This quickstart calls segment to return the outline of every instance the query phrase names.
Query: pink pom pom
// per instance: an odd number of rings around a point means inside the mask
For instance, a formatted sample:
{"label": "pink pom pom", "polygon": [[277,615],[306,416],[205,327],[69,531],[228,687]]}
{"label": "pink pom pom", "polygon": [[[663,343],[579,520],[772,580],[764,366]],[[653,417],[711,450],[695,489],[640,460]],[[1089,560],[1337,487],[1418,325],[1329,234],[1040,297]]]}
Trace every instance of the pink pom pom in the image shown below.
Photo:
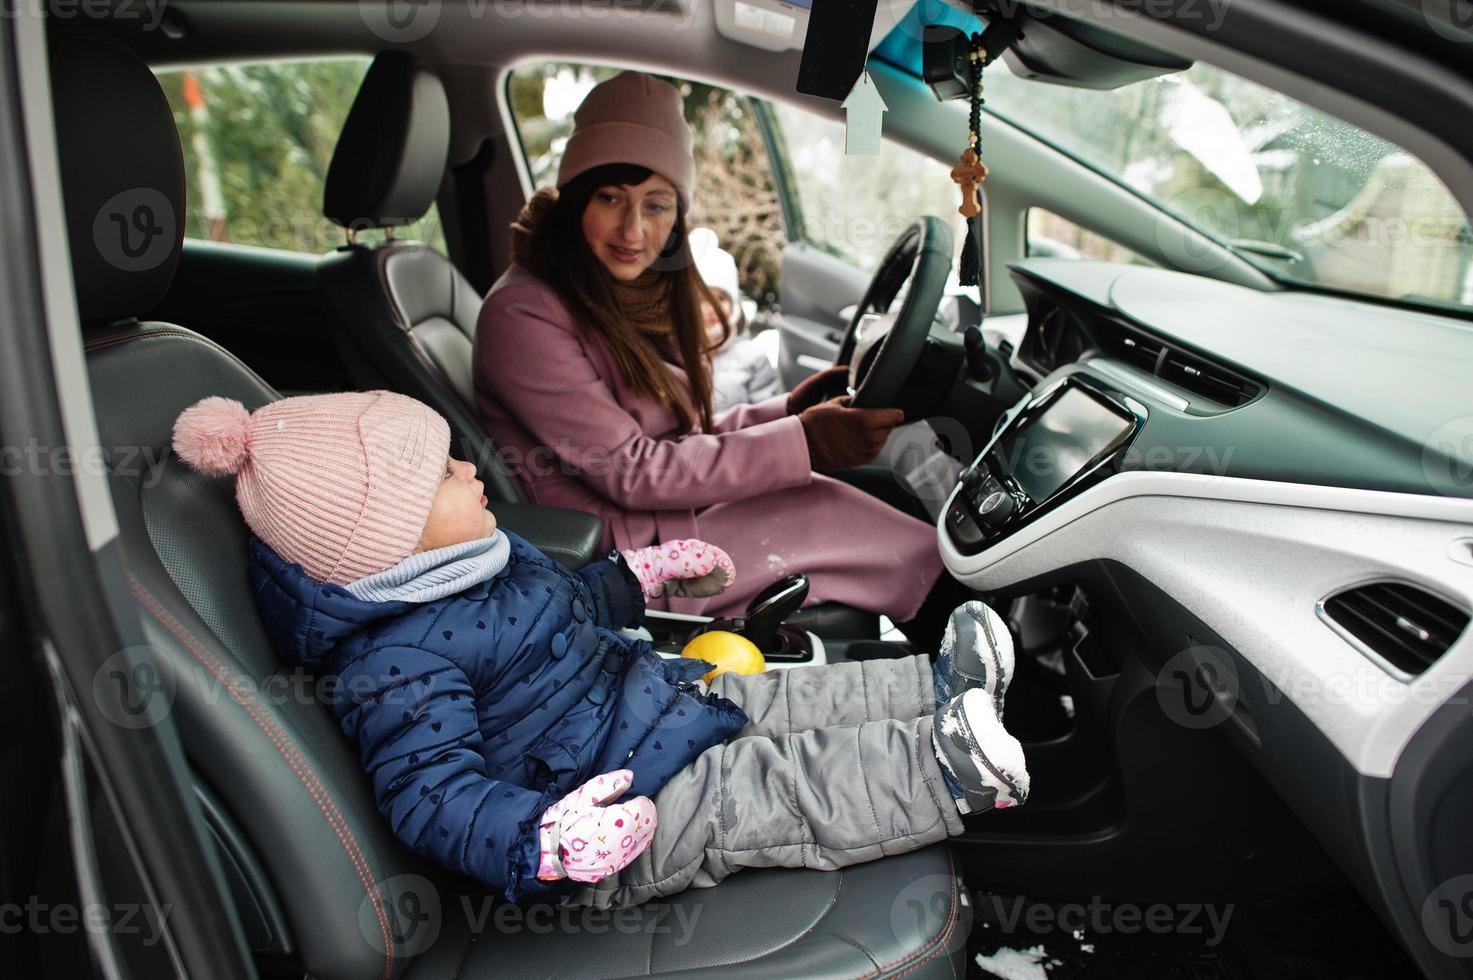
{"label": "pink pom pom", "polygon": [[190,467],[212,476],[234,475],[244,464],[248,456],[247,434],[250,414],[240,401],[210,395],[183,411],[176,420],[173,431],[173,449]]}

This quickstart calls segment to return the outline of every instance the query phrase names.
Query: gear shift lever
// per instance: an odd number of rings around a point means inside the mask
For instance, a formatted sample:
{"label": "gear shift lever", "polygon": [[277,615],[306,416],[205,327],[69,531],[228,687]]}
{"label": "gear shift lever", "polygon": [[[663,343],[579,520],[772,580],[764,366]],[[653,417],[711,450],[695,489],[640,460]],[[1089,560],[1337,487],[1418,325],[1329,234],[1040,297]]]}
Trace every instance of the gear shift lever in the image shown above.
{"label": "gear shift lever", "polygon": [[809,592],[809,583],[806,575],[800,572],[787,576],[765,589],[752,599],[747,608],[741,633],[761,650],[766,651],[776,649],[777,628],[794,612],[799,608]]}

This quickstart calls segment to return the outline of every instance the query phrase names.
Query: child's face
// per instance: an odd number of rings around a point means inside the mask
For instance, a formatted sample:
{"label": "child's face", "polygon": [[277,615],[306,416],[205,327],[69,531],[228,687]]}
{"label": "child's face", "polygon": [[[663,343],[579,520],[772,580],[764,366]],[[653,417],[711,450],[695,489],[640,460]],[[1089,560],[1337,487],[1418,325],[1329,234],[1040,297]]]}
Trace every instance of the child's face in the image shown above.
{"label": "child's face", "polygon": [[426,551],[487,537],[496,530],[495,517],[486,509],[487,499],[483,493],[483,484],[475,478],[475,467],[470,463],[452,458],[447,460],[445,472],[416,551]]}
{"label": "child's face", "polygon": [[731,320],[732,308],[731,298],[724,292],[712,290],[719,306],[715,306],[703,299],[701,304],[704,327],[711,342],[716,342],[722,339]]}

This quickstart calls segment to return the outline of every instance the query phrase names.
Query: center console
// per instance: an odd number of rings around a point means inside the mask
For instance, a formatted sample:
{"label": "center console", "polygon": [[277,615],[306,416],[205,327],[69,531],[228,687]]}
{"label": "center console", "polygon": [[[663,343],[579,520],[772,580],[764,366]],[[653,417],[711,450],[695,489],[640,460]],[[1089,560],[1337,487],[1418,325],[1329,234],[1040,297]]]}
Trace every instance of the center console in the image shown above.
{"label": "center console", "polygon": [[942,521],[950,540],[959,552],[968,556],[979,552],[1119,469],[1131,442],[1147,418],[1147,408],[1137,400],[1088,375],[1076,372],[1029,396],[1024,404],[1010,415],[981,454],[964,470]]}
{"label": "center console", "polygon": [[814,633],[787,624],[785,620],[801,606],[809,591],[809,581],[804,573],[794,573],[771,584],[751,600],[743,616],[716,618],[652,611],[647,612],[645,627],[632,633],[650,641],[658,655],[669,657],[680,656],[686,644],[700,634],[715,630],[731,632],[747,639],[761,651],[769,667],[825,663],[824,644]]}

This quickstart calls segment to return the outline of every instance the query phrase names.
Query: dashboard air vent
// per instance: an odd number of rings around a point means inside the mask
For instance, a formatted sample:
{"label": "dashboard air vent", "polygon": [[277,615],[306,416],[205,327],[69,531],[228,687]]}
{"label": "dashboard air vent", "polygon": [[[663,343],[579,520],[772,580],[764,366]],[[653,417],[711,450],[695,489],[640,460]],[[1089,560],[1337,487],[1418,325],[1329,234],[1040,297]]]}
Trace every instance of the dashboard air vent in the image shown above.
{"label": "dashboard air vent", "polygon": [[1377,583],[1343,591],[1324,601],[1323,610],[1328,619],[1393,666],[1409,674],[1420,674],[1449,649],[1470,622],[1469,614],[1419,588],[1399,583]]}
{"label": "dashboard air vent", "polygon": [[1151,334],[1120,318],[1110,318],[1108,322],[1114,327],[1114,335],[1102,345],[1108,354],[1195,396],[1198,410],[1210,410],[1210,405],[1230,409],[1249,403],[1264,392],[1263,384]]}
{"label": "dashboard air vent", "polygon": [[1202,360],[1191,357],[1170,349],[1160,363],[1159,376],[1182,388],[1221,404],[1231,407],[1241,405],[1257,397],[1261,389],[1258,384]]}
{"label": "dashboard air vent", "polygon": [[1155,374],[1165,345],[1159,341],[1138,333],[1121,334],[1120,343],[1120,354],[1124,360],[1148,372]]}

